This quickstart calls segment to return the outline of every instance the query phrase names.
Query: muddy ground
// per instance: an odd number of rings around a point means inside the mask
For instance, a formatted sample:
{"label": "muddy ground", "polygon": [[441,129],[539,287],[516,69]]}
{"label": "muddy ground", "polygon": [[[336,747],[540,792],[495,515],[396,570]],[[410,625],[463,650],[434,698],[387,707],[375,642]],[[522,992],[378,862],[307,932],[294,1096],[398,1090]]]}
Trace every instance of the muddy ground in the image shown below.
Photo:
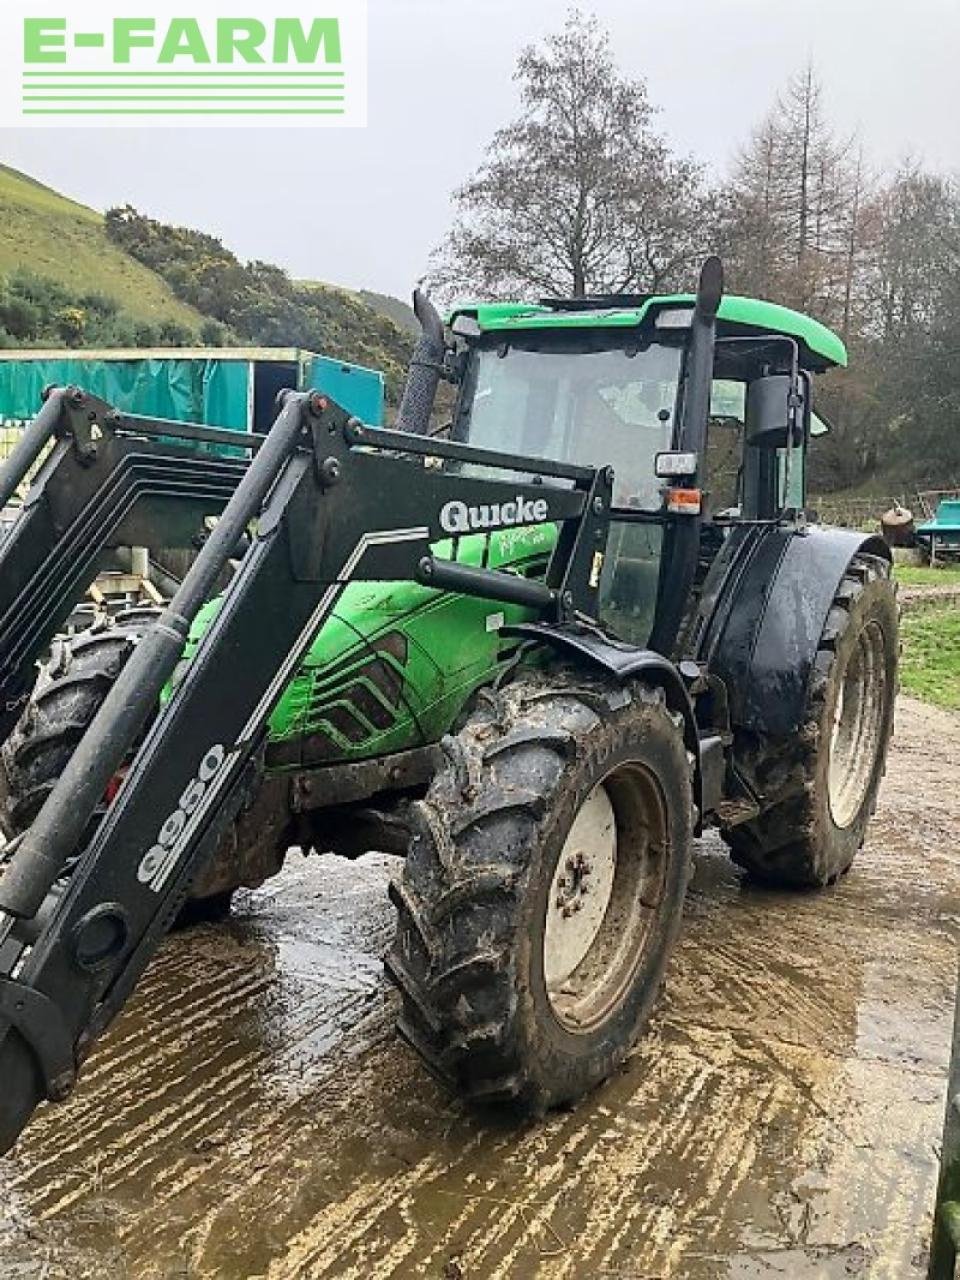
{"label": "muddy ground", "polygon": [[586,1278],[920,1277],[929,1227],[956,973],[956,920],[960,899],[960,718],[903,699],[891,767],[867,847],[842,885],[822,895],[793,897],[746,887],[713,839],[700,847],[681,946],[651,1032],[624,1072],[575,1110],[519,1129],[468,1114],[431,1082],[391,1033],[394,1003],[378,962],[393,927],[385,892],[389,858],[293,860],[281,881],[245,898],[231,924],[171,938],[67,1105],[43,1110],[13,1157],[0,1162],[0,1275],[6,1277],[287,1277]]}

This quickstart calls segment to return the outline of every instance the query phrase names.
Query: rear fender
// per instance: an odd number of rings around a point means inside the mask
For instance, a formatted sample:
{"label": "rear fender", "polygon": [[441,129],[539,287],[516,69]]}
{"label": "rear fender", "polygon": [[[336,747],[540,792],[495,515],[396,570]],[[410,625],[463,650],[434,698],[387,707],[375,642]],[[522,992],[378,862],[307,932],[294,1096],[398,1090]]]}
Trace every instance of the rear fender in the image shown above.
{"label": "rear fender", "polygon": [[797,730],[801,724],[810,676],[827,617],[843,577],[855,553],[864,552],[890,560],[890,551],[880,537],[842,529],[810,526],[803,530],[769,529],[755,543],[749,560],[741,573],[732,573],[713,601],[713,609],[700,646],[700,655],[727,686],[732,727],[781,738]]}
{"label": "rear fender", "polygon": [[682,677],[673,663],[655,651],[636,648],[591,629],[556,626],[546,623],[525,623],[503,626],[500,633],[538,642],[579,663],[600,668],[619,682],[635,678],[663,690],[667,707],[683,717],[685,746],[695,759],[694,800],[698,813],[697,834],[700,829],[699,817],[703,814],[703,784],[700,757],[700,741],[692,702]]}

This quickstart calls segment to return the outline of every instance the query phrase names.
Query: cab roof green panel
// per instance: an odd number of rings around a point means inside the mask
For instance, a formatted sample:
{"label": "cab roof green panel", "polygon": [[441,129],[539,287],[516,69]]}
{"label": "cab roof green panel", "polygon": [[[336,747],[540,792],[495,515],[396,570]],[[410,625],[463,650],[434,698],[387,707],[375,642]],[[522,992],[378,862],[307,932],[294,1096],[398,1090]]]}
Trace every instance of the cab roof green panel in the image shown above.
{"label": "cab roof green panel", "polygon": [[[578,311],[559,310],[538,304],[515,302],[466,303],[454,309],[451,320],[458,314],[474,315],[482,332],[552,329],[630,327],[639,325],[654,312],[666,308],[691,307],[696,302],[693,294],[651,296],[640,305]],[[847,352],[841,339],[823,324],[801,313],[770,302],[727,294],[721,301],[718,316],[722,331],[729,333],[781,333],[793,337],[813,355],[826,364],[847,366]]]}

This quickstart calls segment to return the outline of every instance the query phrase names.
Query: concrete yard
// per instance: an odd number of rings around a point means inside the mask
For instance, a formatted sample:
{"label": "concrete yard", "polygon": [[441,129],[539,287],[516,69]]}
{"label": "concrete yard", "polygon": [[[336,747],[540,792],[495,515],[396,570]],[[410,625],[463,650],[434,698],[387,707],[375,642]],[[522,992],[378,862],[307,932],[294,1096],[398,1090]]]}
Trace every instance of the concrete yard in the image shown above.
{"label": "concrete yard", "polygon": [[126,1011],[90,1062],[70,1102],[41,1111],[12,1157],[0,1161],[0,1276],[13,1277],[226,1277],[484,1280],[495,1277],[644,1279],[922,1277],[935,1181],[957,965],[956,919],[960,902],[960,718],[904,698],[887,779],[867,846],[842,884],[822,894],[791,896],[746,886],[713,837],[699,847],[682,940],[650,1032],[622,1074],[575,1109],[521,1127],[468,1112],[432,1082],[391,1032],[396,1002],[379,965],[393,926],[386,890],[390,858],[290,860],[282,878],[242,899],[232,922],[170,937]]}

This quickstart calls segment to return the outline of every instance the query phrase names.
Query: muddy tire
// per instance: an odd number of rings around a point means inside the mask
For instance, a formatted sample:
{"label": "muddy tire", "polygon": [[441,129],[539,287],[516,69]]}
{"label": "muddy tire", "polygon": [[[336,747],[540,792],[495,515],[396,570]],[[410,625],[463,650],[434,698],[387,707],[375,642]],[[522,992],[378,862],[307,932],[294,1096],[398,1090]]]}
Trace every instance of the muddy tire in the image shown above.
{"label": "muddy tire", "polygon": [[768,798],[768,805],[756,819],[722,832],[734,859],[755,878],[771,885],[815,889],[832,883],[849,869],[864,839],[867,824],[875,808],[892,729],[897,682],[898,610],[888,562],[878,557],[858,553],[850,563],[829,611],[812,671],[800,731],[786,739],[759,742],[745,764],[759,793]]}
{"label": "muddy tire", "polygon": [[413,837],[402,874],[391,886],[399,927],[385,966],[403,996],[399,1031],[434,1073],[471,1100],[513,1103],[534,1113],[573,1100],[605,1079],[627,1055],[650,1015],[681,920],[692,840],[691,764],[678,720],[667,710],[661,691],[635,684],[624,687],[574,675],[563,681],[531,676],[488,698],[445,746],[446,763],[413,813]]}
{"label": "muddy tire", "polygon": [[[118,613],[115,617],[101,616],[89,629],[54,640],[50,658],[42,670],[30,700],[13,731],[0,750],[0,828],[9,840],[29,828],[144,631],[158,619],[161,610],[150,607],[136,607]],[[106,799],[92,817],[85,839],[89,840],[106,808]]]}
{"label": "muddy tire", "polygon": [[[0,749],[0,828],[9,840],[29,828],[144,632],[159,618],[161,609],[140,605],[110,617],[102,616],[88,629],[54,641],[49,662],[43,668],[31,698],[12,734]],[[204,874],[177,919],[180,925],[223,919],[229,914],[233,888]],[[109,803],[106,796],[94,812],[83,838],[84,845],[90,841]]]}

